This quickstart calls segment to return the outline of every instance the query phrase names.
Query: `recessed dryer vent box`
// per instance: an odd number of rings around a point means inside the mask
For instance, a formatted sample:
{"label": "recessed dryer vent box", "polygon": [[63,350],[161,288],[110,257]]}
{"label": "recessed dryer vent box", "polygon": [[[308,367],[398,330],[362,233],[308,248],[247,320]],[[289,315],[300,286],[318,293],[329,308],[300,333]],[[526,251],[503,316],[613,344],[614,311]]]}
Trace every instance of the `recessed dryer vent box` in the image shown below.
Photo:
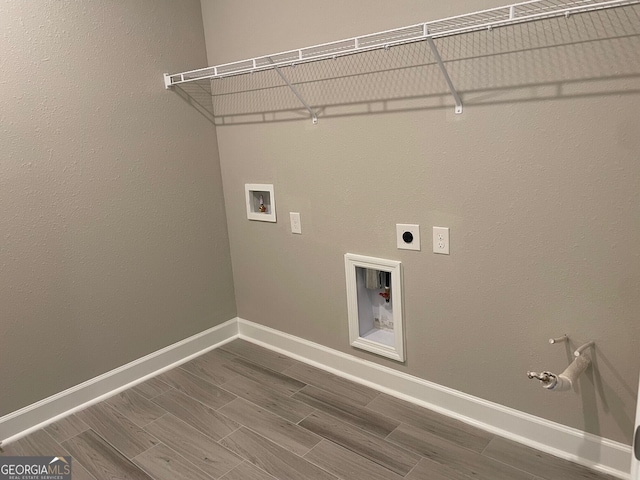
{"label": "recessed dryer vent box", "polygon": [[247,219],[252,220],[270,222],[276,222],[276,208],[274,190],[273,184],[245,184],[245,190],[247,214]]}
{"label": "recessed dryer vent box", "polygon": [[345,268],[347,287],[348,314],[350,344],[354,347],[361,349],[402,362],[405,361],[402,304],[401,262],[346,253],[345,258]]}

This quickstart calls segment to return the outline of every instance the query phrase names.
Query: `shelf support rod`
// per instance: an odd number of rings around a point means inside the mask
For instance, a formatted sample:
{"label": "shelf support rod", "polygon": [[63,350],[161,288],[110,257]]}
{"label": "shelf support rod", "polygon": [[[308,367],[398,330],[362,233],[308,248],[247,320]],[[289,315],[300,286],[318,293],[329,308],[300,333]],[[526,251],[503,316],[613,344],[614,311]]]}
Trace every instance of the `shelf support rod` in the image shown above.
{"label": "shelf support rod", "polygon": [[455,102],[455,114],[461,114],[463,111],[463,107],[461,99],[455,88],[437,48],[431,36],[426,38],[428,44],[431,49],[433,54],[440,69],[448,86],[453,97]]}
{"label": "shelf support rod", "polygon": [[272,59],[269,59],[273,66],[273,67],[277,73],[288,86],[294,94],[303,105],[309,112],[312,118],[312,121],[314,125],[318,123],[318,118],[316,112],[310,107],[297,90],[290,82],[286,77],[281,71],[279,67],[273,63]]}

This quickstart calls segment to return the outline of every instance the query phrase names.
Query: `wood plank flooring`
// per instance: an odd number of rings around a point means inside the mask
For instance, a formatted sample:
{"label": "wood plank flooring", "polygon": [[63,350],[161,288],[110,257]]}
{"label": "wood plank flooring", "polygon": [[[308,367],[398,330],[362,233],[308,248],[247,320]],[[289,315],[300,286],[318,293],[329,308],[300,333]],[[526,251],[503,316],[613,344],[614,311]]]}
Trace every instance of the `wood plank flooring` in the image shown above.
{"label": "wood plank flooring", "polygon": [[129,479],[136,480],[400,480],[609,480],[613,478],[493,435],[468,425],[368,388],[244,341],[237,340],[51,425],[7,446],[1,455],[72,455],[75,480]]}

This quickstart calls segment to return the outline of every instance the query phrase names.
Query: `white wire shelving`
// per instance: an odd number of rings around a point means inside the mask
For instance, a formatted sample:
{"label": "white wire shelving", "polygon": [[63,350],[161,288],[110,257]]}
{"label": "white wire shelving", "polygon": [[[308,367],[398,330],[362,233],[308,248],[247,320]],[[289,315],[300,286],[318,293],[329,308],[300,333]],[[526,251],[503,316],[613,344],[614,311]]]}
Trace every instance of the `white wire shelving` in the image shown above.
{"label": "white wire shelving", "polygon": [[462,113],[462,102],[449,76],[444,63],[433,40],[439,38],[539,20],[625,6],[640,4],[640,0],[530,0],[527,1],[423,23],[312,46],[179,73],[164,74],[164,84],[167,89],[177,85],[208,79],[213,80],[267,70],[274,69],[310,113],[314,124],[317,123],[317,115],[283,74],[280,68],[305,63],[352,55],[377,49],[388,49],[394,46],[415,42],[426,41],[430,48],[453,96],[456,105],[455,112]]}

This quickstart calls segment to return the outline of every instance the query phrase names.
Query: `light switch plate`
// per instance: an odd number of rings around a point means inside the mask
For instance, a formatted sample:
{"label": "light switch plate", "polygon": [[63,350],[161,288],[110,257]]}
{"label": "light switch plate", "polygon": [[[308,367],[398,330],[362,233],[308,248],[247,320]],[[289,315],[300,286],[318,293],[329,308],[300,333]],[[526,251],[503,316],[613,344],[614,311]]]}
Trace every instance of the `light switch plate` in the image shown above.
{"label": "light switch plate", "polygon": [[449,232],[449,227],[437,227],[433,226],[433,253],[449,255],[450,251]]}
{"label": "light switch plate", "polygon": [[397,248],[400,249],[421,251],[420,242],[420,234],[419,225],[415,224],[396,224],[397,242]]}
{"label": "light switch plate", "polygon": [[302,234],[301,225],[300,213],[294,212],[290,212],[291,233],[296,234]]}

